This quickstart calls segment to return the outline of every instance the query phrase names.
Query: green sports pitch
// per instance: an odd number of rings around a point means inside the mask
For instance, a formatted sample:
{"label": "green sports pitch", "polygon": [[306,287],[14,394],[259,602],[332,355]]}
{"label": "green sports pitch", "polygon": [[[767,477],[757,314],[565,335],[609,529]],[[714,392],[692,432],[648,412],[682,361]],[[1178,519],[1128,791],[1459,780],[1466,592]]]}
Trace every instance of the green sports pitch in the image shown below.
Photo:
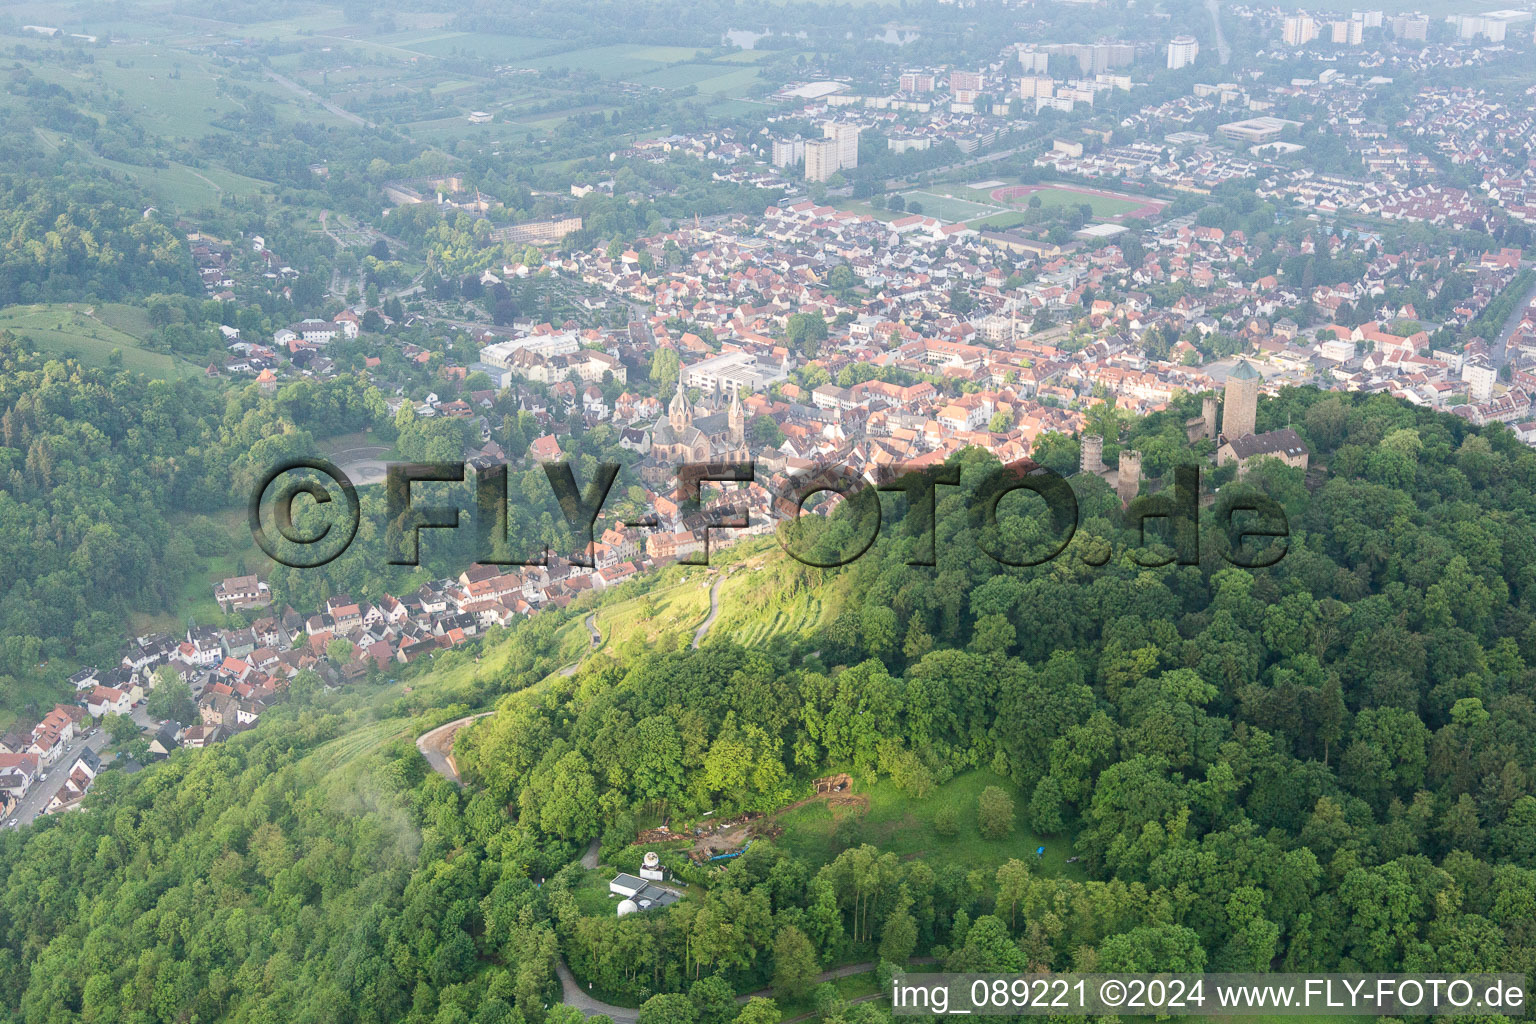
{"label": "green sports pitch", "polygon": [[958,223],[1006,211],[1004,208],[970,201],[923,190],[914,190],[902,194],[908,211],[912,211],[914,202],[918,204],[922,215],[934,217],[946,223]]}

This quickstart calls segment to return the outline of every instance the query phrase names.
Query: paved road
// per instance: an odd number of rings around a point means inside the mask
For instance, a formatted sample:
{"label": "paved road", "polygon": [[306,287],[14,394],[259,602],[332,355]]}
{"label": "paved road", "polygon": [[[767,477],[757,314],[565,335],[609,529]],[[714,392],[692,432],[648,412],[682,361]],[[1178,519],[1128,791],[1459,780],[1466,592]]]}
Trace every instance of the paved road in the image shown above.
{"label": "paved road", "polygon": [[562,985],[562,1002],[579,1010],[586,1016],[606,1015],[617,1024],[638,1024],[638,1010],[605,1003],[594,998],[575,979],[562,958],[556,961],[557,973]]}
{"label": "paved road", "polygon": [[693,649],[698,649],[717,617],[719,608],[718,597],[720,588],[725,578],[720,576],[712,585],[709,592],[710,604],[708,615],[698,628],[692,643]]}
{"label": "paved road", "polygon": [[355,114],[350,112],[319,96],[303,86],[272,70],[267,70],[268,77],[299,95],[312,100],[331,113],[359,127],[374,128],[374,124]]}
{"label": "paved road", "polygon": [[1218,4],[1218,0],[1206,0],[1206,7],[1213,21],[1219,62],[1224,65],[1228,64],[1231,57],[1231,48],[1227,41],[1221,24]]}
{"label": "paved road", "polygon": [[1523,317],[1525,311],[1536,299],[1536,284],[1534,284],[1527,295],[1515,306],[1497,338],[1489,348],[1496,366],[1502,366],[1508,359],[1507,343]]}
{"label": "paved road", "polygon": [[66,745],[58,760],[46,770],[47,778],[37,777],[20,802],[14,815],[6,821],[15,820],[17,827],[29,825],[39,816],[62,784],[81,752],[88,747],[98,753],[107,745],[109,738],[104,729],[99,728],[92,734],[85,737],[77,736]]}
{"label": "paved road", "polygon": [[585,618],[584,622],[591,636],[591,644],[594,649],[601,645],[602,641],[602,637],[596,625],[596,620],[597,612],[589,613]]}
{"label": "paved road", "polygon": [[485,711],[455,720],[438,727],[417,738],[416,745],[433,770],[455,784],[461,784],[452,757],[452,744],[457,731],[465,725],[494,713],[493,711]]}
{"label": "paved road", "polygon": [[388,463],[378,458],[389,450],[387,446],[375,445],[344,449],[329,453],[329,457],[356,487],[382,483],[386,480]]}
{"label": "paved road", "polygon": [[[562,1001],[582,1011],[585,1016],[607,1015],[617,1024],[637,1024],[638,1010],[605,1003],[592,997],[587,989],[578,983],[563,960],[557,960],[556,969],[562,985]],[[816,983],[867,973],[875,970],[877,965],[871,961],[845,965],[823,972],[817,976]],[[738,1003],[744,1003],[755,996],[772,997],[774,989],[768,988],[735,997]],[[908,961],[912,965],[934,964],[936,960],[932,957],[918,957]],[[883,992],[854,998],[848,1002],[861,1002],[884,997]],[[816,1014],[806,1014],[791,1020],[803,1020]]]}

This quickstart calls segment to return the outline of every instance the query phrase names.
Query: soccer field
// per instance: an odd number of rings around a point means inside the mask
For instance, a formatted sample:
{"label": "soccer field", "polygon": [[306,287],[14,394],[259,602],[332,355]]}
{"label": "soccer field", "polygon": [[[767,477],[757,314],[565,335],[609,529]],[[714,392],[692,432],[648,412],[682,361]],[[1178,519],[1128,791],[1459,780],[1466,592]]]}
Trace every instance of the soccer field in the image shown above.
{"label": "soccer field", "polygon": [[908,210],[912,212],[913,202],[919,204],[922,215],[934,217],[947,223],[955,223],[974,219],[1004,211],[1002,207],[985,205],[924,190],[915,190],[902,194]]}

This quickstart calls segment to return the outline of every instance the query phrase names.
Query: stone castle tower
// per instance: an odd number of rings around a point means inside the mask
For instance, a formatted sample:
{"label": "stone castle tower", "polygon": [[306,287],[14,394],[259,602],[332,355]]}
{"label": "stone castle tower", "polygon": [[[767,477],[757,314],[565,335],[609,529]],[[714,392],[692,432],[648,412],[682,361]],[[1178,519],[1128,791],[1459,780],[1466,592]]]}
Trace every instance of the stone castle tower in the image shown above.
{"label": "stone castle tower", "polygon": [[1214,394],[1204,397],[1202,405],[1202,416],[1205,426],[1205,438],[1214,440],[1218,433],[1217,400]]}
{"label": "stone castle tower", "polygon": [[1138,496],[1141,476],[1141,454],[1138,450],[1128,449],[1120,451],[1116,489],[1123,504],[1127,505]]}
{"label": "stone castle tower", "polygon": [[1222,420],[1222,434],[1230,441],[1255,432],[1257,397],[1261,376],[1244,358],[1240,357],[1226,380]]}
{"label": "stone castle tower", "polygon": [[1104,467],[1102,459],[1103,439],[1100,435],[1086,435],[1081,438],[1080,455],[1080,472],[1097,475],[1103,472]]}

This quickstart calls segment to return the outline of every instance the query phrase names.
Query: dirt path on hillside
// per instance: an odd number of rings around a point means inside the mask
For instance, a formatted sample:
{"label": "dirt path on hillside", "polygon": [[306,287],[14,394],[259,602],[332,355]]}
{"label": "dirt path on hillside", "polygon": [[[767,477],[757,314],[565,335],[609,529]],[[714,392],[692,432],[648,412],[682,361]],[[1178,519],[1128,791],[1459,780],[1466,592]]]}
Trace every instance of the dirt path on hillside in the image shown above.
{"label": "dirt path on hillside", "polygon": [[460,718],[429,731],[417,739],[416,746],[434,770],[454,784],[462,785],[452,755],[453,740],[459,729],[470,723],[494,713],[487,711]]}

